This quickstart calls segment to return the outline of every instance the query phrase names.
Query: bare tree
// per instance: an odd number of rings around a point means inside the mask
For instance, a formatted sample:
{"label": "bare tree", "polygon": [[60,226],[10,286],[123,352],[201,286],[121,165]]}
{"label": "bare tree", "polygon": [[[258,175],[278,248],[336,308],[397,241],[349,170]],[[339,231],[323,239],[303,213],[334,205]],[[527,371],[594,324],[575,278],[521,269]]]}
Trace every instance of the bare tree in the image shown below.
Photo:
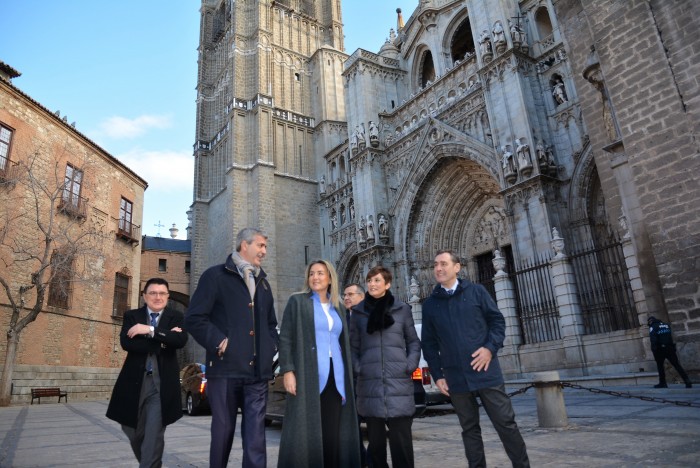
{"label": "bare tree", "polygon": [[[105,234],[101,225],[90,218],[86,201],[74,185],[78,176],[84,194],[87,183],[82,178],[86,168],[93,164],[89,157],[81,157],[67,147],[58,151],[38,143],[24,155],[18,155],[18,160],[0,181],[0,192],[5,200],[0,212],[0,284],[6,295],[10,314],[5,357],[0,386],[0,406],[9,406],[11,398],[11,385],[17,352],[23,330],[45,310],[49,299],[57,308],[68,308],[72,290],[76,284],[84,281],[99,282],[103,279],[90,265],[100,264],[104,256]],[[71,168],[77,172],[69,178],[66,169],[68,160],[72,163]]]}

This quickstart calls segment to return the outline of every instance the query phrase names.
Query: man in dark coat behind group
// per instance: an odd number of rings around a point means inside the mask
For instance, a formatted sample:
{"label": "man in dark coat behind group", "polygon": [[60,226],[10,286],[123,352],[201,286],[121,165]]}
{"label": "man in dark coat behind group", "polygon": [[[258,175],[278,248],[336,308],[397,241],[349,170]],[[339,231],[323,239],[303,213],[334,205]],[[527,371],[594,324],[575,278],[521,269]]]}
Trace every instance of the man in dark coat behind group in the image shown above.
{"label": "man in dark coat behind group", "polygon": [[237,233],[236,250],[227,258],[225,263],[211,267],[204,272],[192,297],[185,319],[188,332],[206,351],[207,394],[212,412],[210,456],[210,467],[226,467],[230,456],[239,407],[242,414],[243,468],[262,467],[267,466],[265,427],[265,416],[267,404],[268,382],[273,377],[272,365],[278,344],[277,322],[271,288],[261,267],[261,263],[266,254],[267,238],[259,229],[246,228]]}
{"label": "man in dark coat behind group", "polygon": [[152,278],[146,282],[143,292],[144,306],[138,309],[127,311],[124,316],[120,337],[121,346],[128,353],[112,393],[106,416],[120,423],[129,440],[140,467],[160,467],[164,448],[165,427],[182,417],[182,408],[180,398],[179,367],[175,351],[185,346],[188,336],[183,330],[183,317],[181,313],[167,308],[169,292],[167,281],[161,278]]}
{"label": "man in dark coat behind group", "polygon": [[470,467],[486,467],[486,461],[479,420],[478,396],[499,436],[514,467],[523,468],[530,466],[525,444],[517,426],[511,402],[505,391],[504,381],[496,353],[502,347],[505,336],[505,320],[494,301],[483,286],[456,277],[461,268],[458,257],[452,251],[439,251],[434,260],[434,274],[438,284],[429,298],[423,304],[422,342],[423,352],[438,387],[442,393],[450,397],[461,426],[464,448]]}

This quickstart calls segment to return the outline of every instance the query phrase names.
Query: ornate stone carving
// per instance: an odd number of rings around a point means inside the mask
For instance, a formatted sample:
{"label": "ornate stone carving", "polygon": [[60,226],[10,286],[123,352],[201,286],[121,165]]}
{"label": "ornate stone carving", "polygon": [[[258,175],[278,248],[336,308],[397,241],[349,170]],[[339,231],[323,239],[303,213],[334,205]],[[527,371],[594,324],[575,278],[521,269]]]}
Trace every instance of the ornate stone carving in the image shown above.
{"label": "ornate stone carving", "polygon": [[552,239],[551,243],[552,247],[556,254],[554,258],[559,259],[567,257],[564,251],[565,246],[564,239],[559,236],[559,233],[555,226],[552,229]]}
{"label": "ornate stone carving", "polygon": [[504,178],[507,183],[512,184],[516,181],[517,175],[516,168],[511,145],[505,145],[501,147],[502,153],[502,165]]}
{"label": "ornate stone carving", "polygon": [[368,215],[368,216],[366,224],[366,233],[368,242],[374,242],[375,238],[374,226],[373,215]]}
{"label": "ornate stone carving", "polygon": [[369,121],[369,131],[370,145],[375,148],[379,146],[379,129],[377,125],[374,121]]}
{"label": "ornate stone carving", "polygon": [[380,239],[388,239],[389,235],[389,228],[388,221],[384,215],[383,214],[379,214],[378,221],[378,227],[379,235]]}
{"label": "ornate stone carving", "polygon": [[487,30],[483,30],[480,36],[479,41],[479,47],[483,62],[487,63],[491,61],[493,57],[491,38],[490,37]]}
{"label": "ornate stone carving", "polygon": [[505,50],[507,45],[504,31],[503,27],[500,21],[495,21],[492,31],[493,35],[493,41],[495,48],[497,54],[502,54]]}
{"label": "ornate stone carving", "polygon": [[502,276],[506,274],[504,270],[506,263],[506,259],[501,256],[500,252],[497,248],[493,253],[494,257],[492,263],[496,271],[495,276]]}
{"label": "ornate stone carving", "polygon": [[529,145],[527,145],[525,137],[520,138],[515,140],[516,146],[516,151],[518,162],[518,171],[522,178],[526,178],[530,176],[533,168],[531,160],[531,155]]}
{"label": "ornate stone carving", "polygon": [[415,277],[416,276],[412,276],[410,282],[409,291],[410,297],[409,302],[417,303],[420,299],[418,295],[420,291],[420,286]]}

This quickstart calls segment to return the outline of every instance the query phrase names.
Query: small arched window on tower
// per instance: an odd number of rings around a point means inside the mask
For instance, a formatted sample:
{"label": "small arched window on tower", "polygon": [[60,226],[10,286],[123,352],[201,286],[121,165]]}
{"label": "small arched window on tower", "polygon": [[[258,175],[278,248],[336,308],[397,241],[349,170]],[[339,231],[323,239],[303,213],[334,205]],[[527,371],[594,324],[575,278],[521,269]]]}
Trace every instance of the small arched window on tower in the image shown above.
{"label": "small arched window on tower", "polygon": [[547,7],[542,6],[536,10],[534,18],[540,42],[544,42],[553,34],[553,28]]}
{"label": "small arched window on tower", "polygon": [[425,88],[429,81],[432,83],[435,79],[436,74],[432,54],[430,51],[425,51],[422,58],[421,71],[420,82],[421,88]]}
{"label": "small arched window on tower", "polygon": [[300,80],[300,75],[299,73],[295,73],[294,75],[295,77],[295,81],[299,82]]}
{"label": "small arched window on tower", "polygon": [[474,41],[472,36],[470,23],[468,17],[459,25],[451,39],[451,57],[453,64],[458,61],[463,61],[467,56],[475,55],[475,48]]}

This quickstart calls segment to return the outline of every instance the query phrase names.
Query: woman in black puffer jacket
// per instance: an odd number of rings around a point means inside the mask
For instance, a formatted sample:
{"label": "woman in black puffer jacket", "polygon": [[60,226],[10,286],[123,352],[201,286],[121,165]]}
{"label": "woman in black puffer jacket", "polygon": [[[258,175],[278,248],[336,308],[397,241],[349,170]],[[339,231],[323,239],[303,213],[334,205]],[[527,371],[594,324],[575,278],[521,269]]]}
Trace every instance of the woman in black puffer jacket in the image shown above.
{"label": "woman in black puffer jacket", "polygon": [[389,429],[389,443],[393,466],[413,468],[414,464],[411,427],[415,406],[413,384],[411,376],[420,361],[420,342],[416,332],[410,306],[394,298],[390,291],[392,276],[390,271],[381,266],[376,266],[367,273],[367,292],[363,301],[353,308],[350,327],[353,369],[357,378],[357,413],[364,417],[367,425],[369,443],[368,452],[374,468],[388,467],[386,448],[387,429]]}

